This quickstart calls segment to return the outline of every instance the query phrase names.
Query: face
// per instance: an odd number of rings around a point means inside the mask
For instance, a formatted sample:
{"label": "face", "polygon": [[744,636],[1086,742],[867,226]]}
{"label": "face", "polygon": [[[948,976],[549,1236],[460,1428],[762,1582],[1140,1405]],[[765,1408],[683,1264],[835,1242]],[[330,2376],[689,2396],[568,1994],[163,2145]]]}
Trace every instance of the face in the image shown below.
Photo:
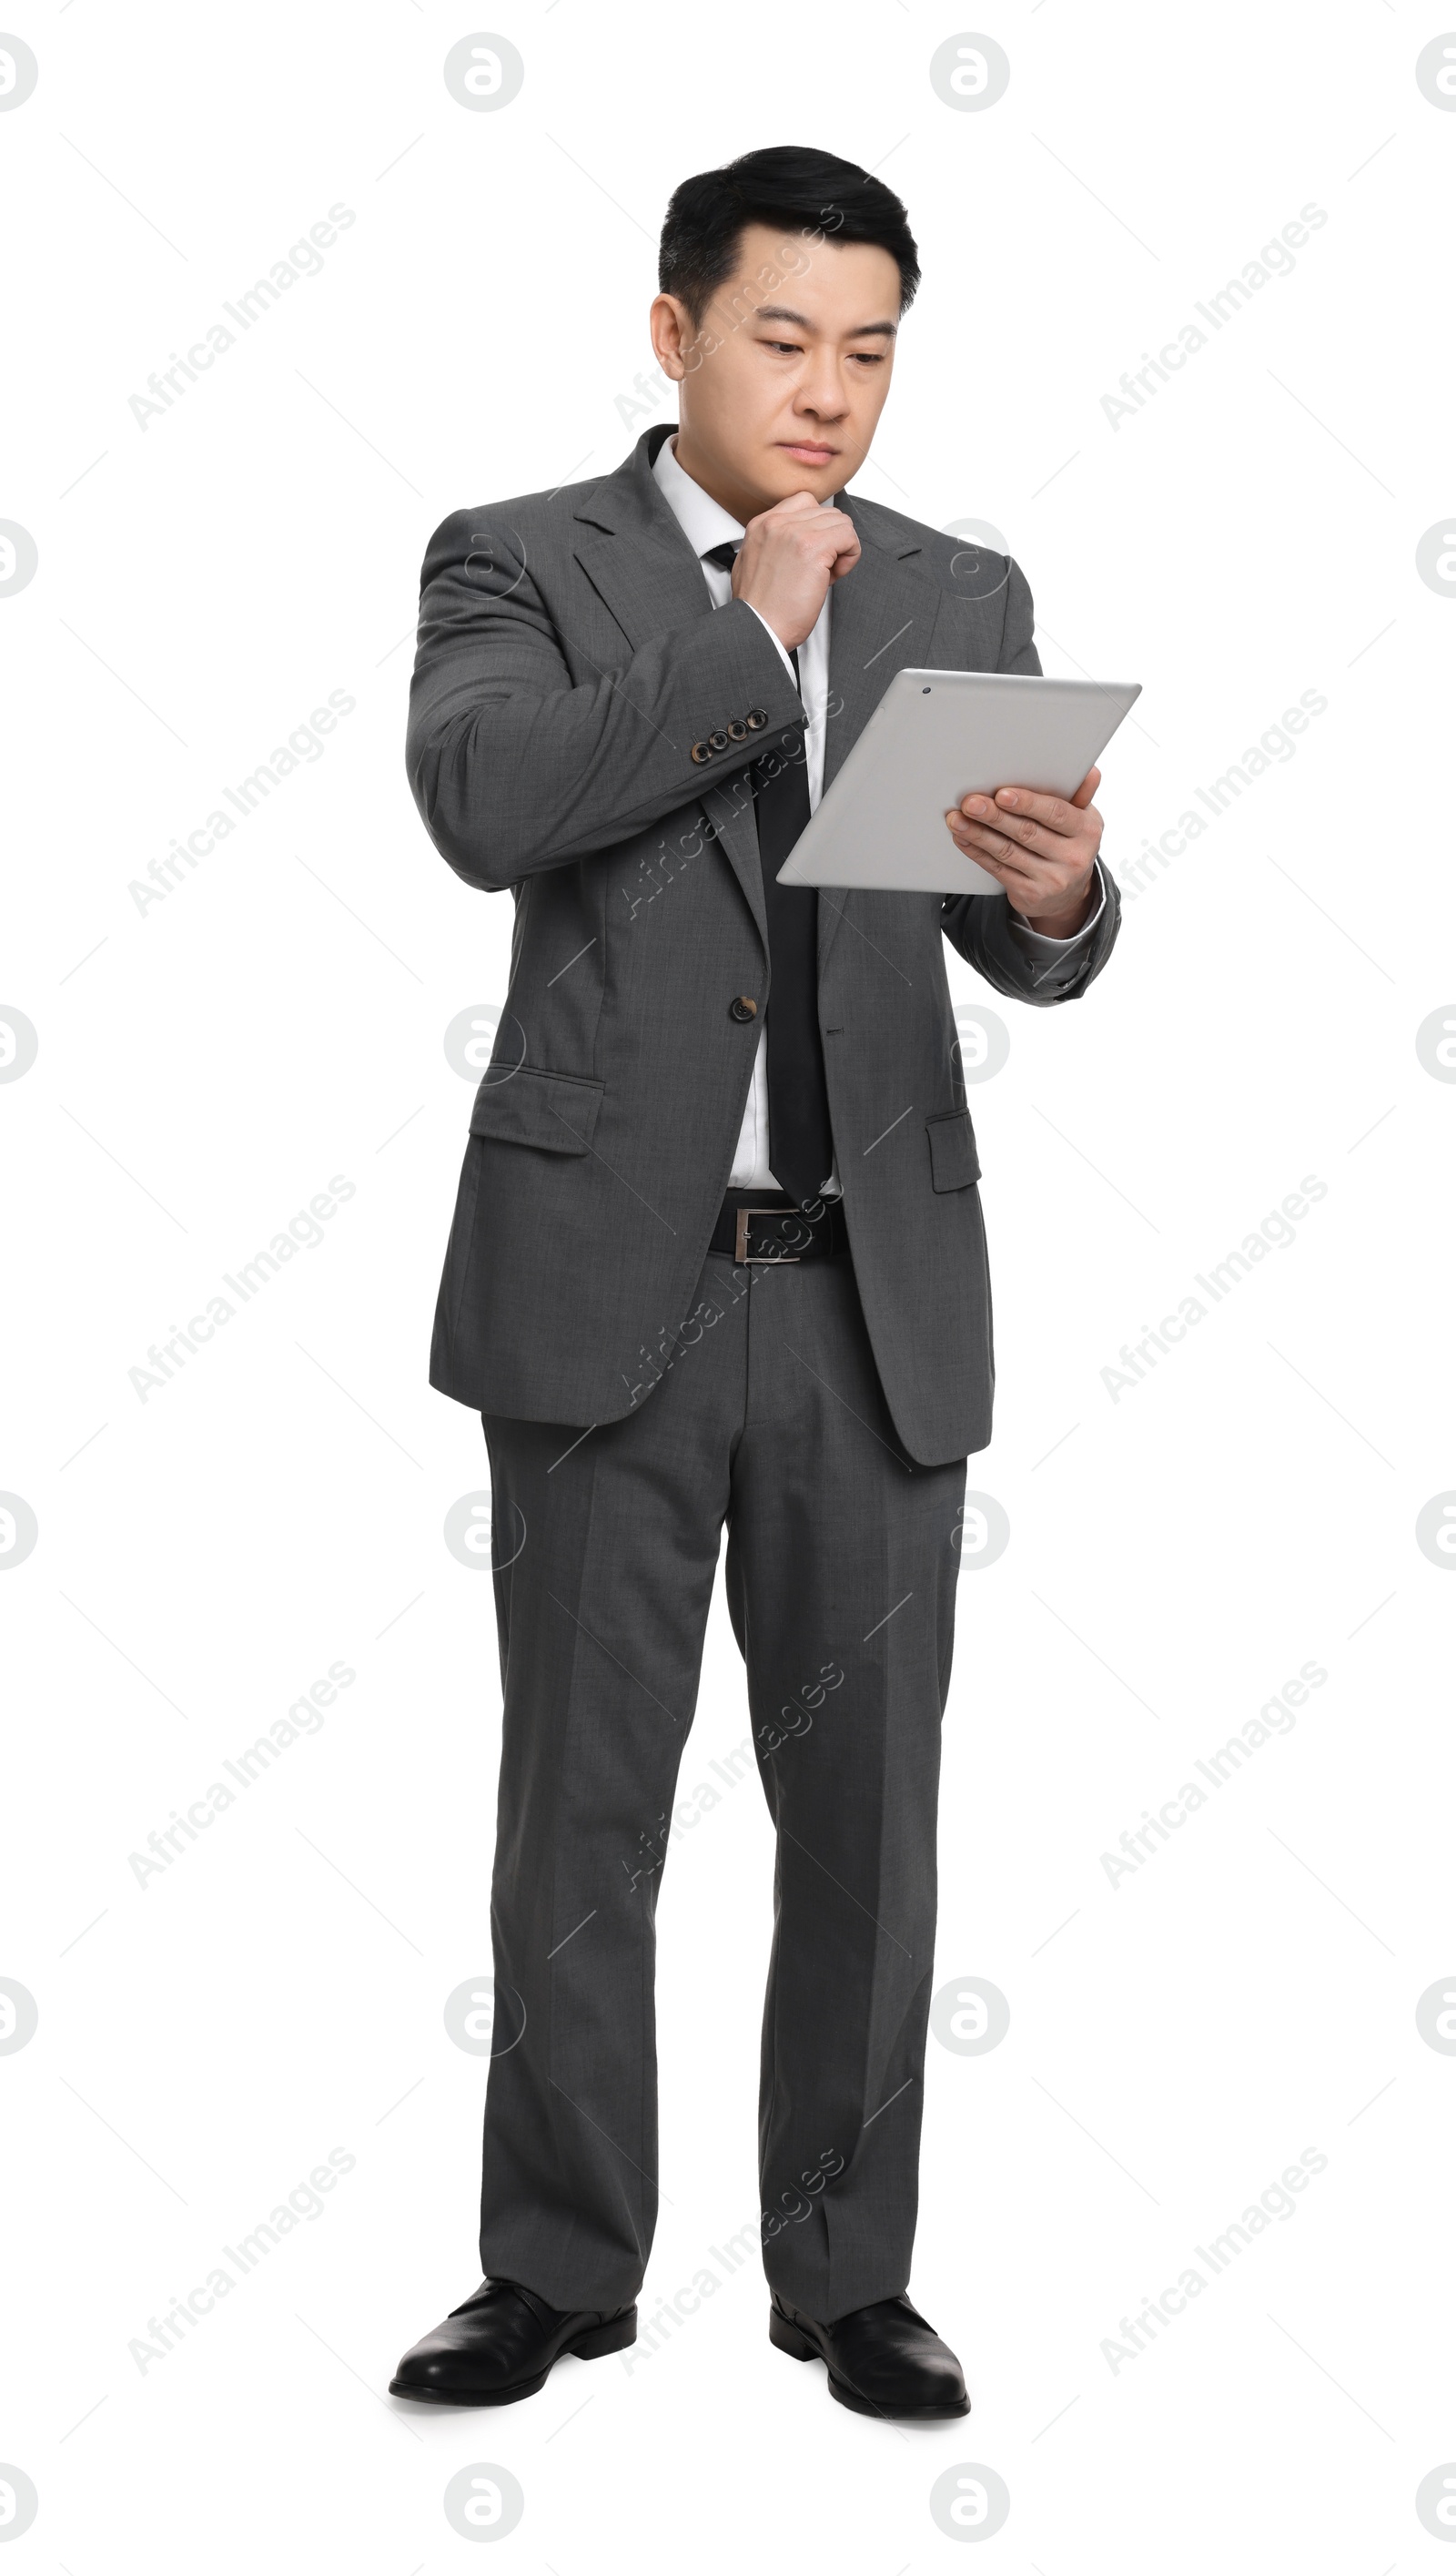
{"label": "face", "polygon": [[869,449],[889,387],[900,301],[899,270],[890,254],[876,245],[835,242],[752,224],[740,238],[735,273],[716,292],[697,326],[680,298],[659,294],[650,311],[654,346],[661,370],[681,387],[677,461],[742,523],[795,492],[825,501],[851,481]]}

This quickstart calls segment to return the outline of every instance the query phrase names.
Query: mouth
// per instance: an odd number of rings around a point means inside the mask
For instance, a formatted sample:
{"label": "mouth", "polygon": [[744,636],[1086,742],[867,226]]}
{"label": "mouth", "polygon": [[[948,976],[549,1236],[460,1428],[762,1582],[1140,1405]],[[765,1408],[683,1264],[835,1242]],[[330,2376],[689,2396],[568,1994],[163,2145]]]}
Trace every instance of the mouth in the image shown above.
{"label": "mouth", "polygon": [[837,449],[822,441],[812,440],[776,442],[781,451],[797,462],[808,465],[817,466],[829,464],[838,453]]}

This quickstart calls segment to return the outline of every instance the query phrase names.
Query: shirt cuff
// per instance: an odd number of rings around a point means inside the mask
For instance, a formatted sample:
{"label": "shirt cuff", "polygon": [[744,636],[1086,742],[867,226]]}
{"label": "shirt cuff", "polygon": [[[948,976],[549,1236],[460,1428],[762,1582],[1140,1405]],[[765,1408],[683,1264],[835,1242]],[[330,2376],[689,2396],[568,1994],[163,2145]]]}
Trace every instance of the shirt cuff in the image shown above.
{"label": "shirt cuff", "polygon": [[797,691],[798,686],[789,652],[775,632],[752,603],[745,603],[763,626],[774,645]]}
{"label": "shirt cuff", "polygon": [[1050,957],[1069,952],[1088,939],[1100,920],[1106,907],[1106,882],[1099,857],[1095,865],[1100,898],[1093,912],[1075,933],[1064,939],[1057,939],[1039,931],[1011,908],[1009,914],[1009,926],[1021,945],[1033,954]]}

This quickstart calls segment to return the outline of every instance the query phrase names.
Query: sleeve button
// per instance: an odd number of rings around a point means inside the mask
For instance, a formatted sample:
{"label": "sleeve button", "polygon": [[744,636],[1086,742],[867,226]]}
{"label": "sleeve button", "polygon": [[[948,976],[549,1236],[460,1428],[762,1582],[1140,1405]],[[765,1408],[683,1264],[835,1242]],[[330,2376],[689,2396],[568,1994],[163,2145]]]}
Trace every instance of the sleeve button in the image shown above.
{"label": "sleeve button", "polygon": [[767,712],[758,706],[749,711],[746,721],[749,729],[754,732],[761,729],[768,723]]}
{"label": "sleeve button", "polygon": [[700,740],[692,745],[690,751],[690,757],[694,764],[702,765],[711,759],[712,755],[708,745],[705,741]]}

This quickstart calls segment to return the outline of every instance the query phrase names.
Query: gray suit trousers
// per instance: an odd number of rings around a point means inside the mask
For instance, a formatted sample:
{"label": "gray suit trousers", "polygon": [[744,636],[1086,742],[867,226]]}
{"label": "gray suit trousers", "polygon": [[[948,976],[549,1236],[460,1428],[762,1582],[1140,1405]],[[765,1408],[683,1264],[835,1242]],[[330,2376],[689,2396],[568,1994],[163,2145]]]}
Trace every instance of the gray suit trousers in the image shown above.
{"label": "gray suit trousers", "polygon": [[759,2126],[763,2256],[769,2282],[806,2313],[826,2320],[903,2291],[909,2281],[934,1933],[940,1729],[950,1669],[965,1462],[916,1466],[901,1446],[884,1403],[848,1258],[769,1268],[708,1256],[674,1356],[627,1417],[592,1430],[486,1415],[504,1714],[492,1919],[497,2014],[484,2129],[481,2258],[486,2273],[518,2280],[558,2307],[618,2308],[639,2291],[656,2219],[655,1907],[681,1755],[692,1720],[717,1555],[726,1522],[728,1604],[745,1662],[755,1758],[777,1836],[774,1939],[763,2026]]}

